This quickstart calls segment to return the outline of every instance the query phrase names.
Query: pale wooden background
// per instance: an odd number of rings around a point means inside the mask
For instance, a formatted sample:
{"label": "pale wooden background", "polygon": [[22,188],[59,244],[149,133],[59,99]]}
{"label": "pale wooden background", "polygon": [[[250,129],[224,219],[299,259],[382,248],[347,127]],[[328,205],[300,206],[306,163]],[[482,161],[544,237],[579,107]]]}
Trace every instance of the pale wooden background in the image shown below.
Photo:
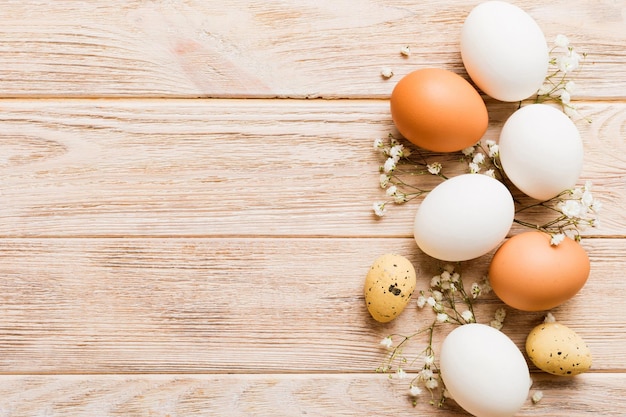
{"label": "pale wooden background", "polygon": [[[465,415],[457,406],[436,412],[422,400],[414,410],[407,397],[407,381],[391,380],[373,371],[385,356],[377,342],[391,332],[408,333],[431,320],[431,314],[410,308],[395,323],[379,325],[367,315],[362,296],[363,278],[372,261],[383,252],[400,252],[415,262],[423,289],[440,264],[420,254],[410,235],[416,204],[393,208],[381,222],[371,215],[371,204],[383,197],[376,172],[379,160],[371,147],[372,141],[393,131],[387,100],[396,81],[411,70],[435,65],[465,75],[457,48],[462,21],[476,1],[341,0],[135,1],[5,0],[0,7],[0,260],[0,416],[292,416]],[[542,403],[525,406],[519,415],[626,415],[626,328],[624,316],[626,253],[625,179],[626,157],[626,4],[625,0],[515,1],[535,17],[550,41],[561,32],[590,57],[577,78],[579,110],[594,122],[579,122],[586,153],[583,180],[592,179],[604,204],[601,229],[586,231],[583,243],[593,261],[589,284],[572,300],[554,311],[558,319],[580,333],[594,352],[593,371],[568,380],[533,371],[534,388],[545,392]],[[503,329],[521,347],[529,329],[542,319],[542,313],[523,314],[511,310]],[[516,106],[487,100],[492,122],[486,137],[496,138],[501,124]],[[488,267],[489,256],[462,264],[467,281],[481,277]],[[479,304],[477,317],[484,323],[501,304],[492,296]],[[382,66],[390,66],[396,75],[388,81],[379,76]],[[409,59],[398,53],[405,44],[413,50]]]}

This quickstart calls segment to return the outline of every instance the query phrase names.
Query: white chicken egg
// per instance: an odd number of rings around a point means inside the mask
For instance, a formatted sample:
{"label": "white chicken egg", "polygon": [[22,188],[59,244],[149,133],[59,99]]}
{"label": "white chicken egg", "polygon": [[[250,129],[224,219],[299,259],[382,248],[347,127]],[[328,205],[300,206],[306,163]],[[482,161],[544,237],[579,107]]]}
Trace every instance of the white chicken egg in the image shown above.
{"label": "white chicken egg", "polygon": [[499,153],[503,169],[515,186],[532,198],[543,201],[550,199],[565,190],[574,187],[582,171],[583,157],[583,144],[578,130],[570,118],[557,108],[544,104],[532,104],[519,109],[508,118],[502,129],[499,140]]}
{"label": "white chicken egg", "polygon": [[510,417],[517,413],[527,399],[531,383],[528,366],[522,353],[510,338],[500,331],[487,325],[473,323],[457,327],[447,335],[442,345],[440,355],[440,366],[441,376],[452,399],[468,412],[478,417]]}
{"label": "white chicken egg", "polygon": [[441,260],[454,262],[476,258],[487,253],[496,247],[506,236],[512,224],[514,216],[514,203],[510,192],[500,181],[482,174],[464,174],[444,181],[431,191],[422,202],[416,214],[414,224],[414,237],[417,244],[424,253]]}
{"label": "white chicken egg", "polygon": [[534,19],[519,7],[503,1],[487,1],[476,6],[467,17],[462,28],[460,49],[463,63],[470,77],[483,92],[498,100],[510,102],[523,100],[534,94],[541,87],[547,74],[549,59],[548,48],[544,34]]}

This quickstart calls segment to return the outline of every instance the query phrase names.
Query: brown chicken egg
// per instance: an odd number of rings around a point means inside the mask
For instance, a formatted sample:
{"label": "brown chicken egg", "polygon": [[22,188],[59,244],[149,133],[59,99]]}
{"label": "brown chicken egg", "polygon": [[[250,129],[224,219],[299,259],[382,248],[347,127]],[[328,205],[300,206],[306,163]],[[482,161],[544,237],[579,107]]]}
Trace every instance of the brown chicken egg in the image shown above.
{"label": "brown chicken egg", "polygon": [[435,68],[427,68],[414,71],[403,77],[396,85],[391,95],[390,104],[392,118],[399,132],[408,140],[419,147],[436,152],[451,152],[458,151],[473,145],[479,141],[487,129],[488,123],[488,114],[485,104],[480,95],[472,85],[462,77],[451,71]]}
{"label": "brown chicken egg", "polygon": [[551,238],[548,234],[536,231],[532,231],[513,236],[498,248],[492,259],[489,270],[489,279],[494,292],[506,304],[519,310],[530,311],[549,310],[572,298],[586,283],[590,270],[590,261],[586,252],[579,243],[567,237],[557,245],[551,245]]}

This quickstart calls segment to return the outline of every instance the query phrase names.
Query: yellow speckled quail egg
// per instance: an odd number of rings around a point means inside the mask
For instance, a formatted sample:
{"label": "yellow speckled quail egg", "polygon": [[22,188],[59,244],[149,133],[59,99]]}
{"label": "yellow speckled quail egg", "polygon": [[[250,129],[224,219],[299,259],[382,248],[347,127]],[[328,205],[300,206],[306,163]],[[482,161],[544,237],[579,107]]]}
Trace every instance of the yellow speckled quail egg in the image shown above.
{"label": "yellow speckled quail egg", "polygon": [[385,254],[377,258],[366,275],[364,292],[367,309],[375,320],[381,322],[389,322],[398,316],[405,308],[411,297],[416,285],[416,275],[415,270],[412,264],[408,259],[401,255],[395,254]]}
{"label": "yellow speckled quail egg", "polygon": [[579,335],[571,329],[559,323],[553,322],[548,323],[543,323],[535,327],[530,333],[526,341],[526,351],[529,358],[539,369],[554,375],[567,376],[576,375],[587,371],[590,369],[592,361],[590,349]]}

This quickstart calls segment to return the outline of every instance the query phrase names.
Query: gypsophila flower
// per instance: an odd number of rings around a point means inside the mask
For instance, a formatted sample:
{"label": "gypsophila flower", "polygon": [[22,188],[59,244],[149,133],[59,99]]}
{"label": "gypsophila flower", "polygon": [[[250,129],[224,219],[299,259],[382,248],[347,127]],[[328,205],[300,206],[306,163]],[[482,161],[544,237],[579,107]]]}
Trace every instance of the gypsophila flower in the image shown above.
{"label": "gypsophila flower", "polygon": [[425,387],[430,390],[432,390],[438,387],[439,384],[438,383],[437,379],[433,378],[430,378],[424,382]]}
{"label": "gypsophila flower", "polygon": [[557,68],[565,74],[567,74],[575,70],[579,67],[580,62],[582,58],[580,54],[573,50],[574,49],[569,48],[567,53],[557,58]]}
{"label": "gypsophila flower", "polygon": [[469,310],[464,310],[461,314],[462,319],[469,323],[474,321],[474,317],[473,313]]}
{"label": "gypsophila flower", "polygon": [[551,236],[550,244],[554,246],[558,246],[564,239],[565,238],[565,234],[561,233],[558,233]]}
{"label": "gypsophila flower", "polygon": [[562,34],[558,34],[556,37],[554,42],[557,47],[566,48],[569,46],[569,41],[568,37]]}
{"label": "gypsophila flower", "polygon": [[481,295],[481,288],[479,284],[475,282],[471,284],[470,294],[471,292],[472,296],[474,299]]}
{"label": "gypsophila flower", "polygon": [[569,92],[565,90],[563,90],[560,94],[560,99],[563,104],[569,104],[571,101],[571,96]]}
{"label": "gypsophila flower", "polygon": [[541,391],[535,391],[531,397],[531,400],[533,404],[538,404],[536,403],[540,402],[543,397],[543,392]]}
{"label": "gypsophila flower", "polygon": [[436,319],[437,321],[441,323],[448,322],[449,316],[445,313],[438,313]]}
{"label": "gypsophila flower", "polygon": [[470,173],[475,174],[479,173],[481,168],[480,167],[478,164],[474,162],[471,162],[467,165],[469,165],[469,169]]}
{"label": "gypsophila flower", "polygon": [[575,82],[570,80],[571,81],[566,82],[564,86],[564,90],[571,94],[575,92],[576,88],[576,86]]}
{"label": "gypsophila flower", "polygon": [[501,322],[503,322],[506,316],[506,310],[503,308],[498,308],[495,312],[495,319]]}
{"label": "gypsophila flower", "polygon": [[387,79],[392,77],[394,74],[391,68],[389,67],[384,67],[381,69],[381,73],[380,73],[382,77]]}
{"label": "gypsophila flower", "polygon": [[432,370],[428,367],[426,368],[425,368],[420,371],[419,378],[423,380],[424,381],[431,379],[434,377],[434,374]]}
{"label": "gypsophila flower", "polygon": [[422,308],[426,305],[426,297],[423,296],[423,295],[419,295],[416,301],[417,307],[421,309]]}
{"label": "gypsophila flower", "polygon": [[374,149],[378,150],[382,150],[383,149],[385,145],[384,144],[384,140],[380,138],[376,139],[375,138],[374,145]]}
{"label": "gypsophila flower", "polygon": [[488,151],[488,155],[490,158],[494,158],[498,156],[499,154],[499,145],[492,141],[487,141]]}
{"label": "gypsophila flower", "polygon": [[461,151],[463,155],[468,156],[474,155],[473,154],[475,150],[475,148],[474,146],[470,146],[470,147],[465,148]]}
{"label": "gypsophila flower", "polygon": [[404,156],[404,147],[401,143],[392,147],[389,152],[389,155],[397,161],[398,160],[402,157]]}
{"label": "gypsophila flower", "polygon": [[405,379],[407,375],[403,368],[398,368],[398,370],[396,372],[398,378],[401,379]]}
{"label": "gypsophila flower", "polygon": [[433,296],[426,298],[426,302],[429,306],[434,307],[435,307],[436,303],[436,301]]}
{"label": "gypsophila flower", "polygon": [[411,384],[410,386],[409,393],[412,397],[416,397],[420,395],[422,392],[421,388],[418,387],[418,386]]}
{"label": "gypsophila flower", "polygon": [[383,166],[383,171],[388,174],[392,172],[396,169],[397,163],[397,161],[393,158],[391,157],[386,160]]}
{"label": "gypsophila flower", "polygon": [[485,175],[492,178],[496,178],[495,171],[494,169],[489,169],[485,171],[484,174]]}
{"label": "gypsophila flower", "polygon": [[408,46],[403,46],[400,51],[401,55],[405,56],[406,57],[410,56],[411,52],[410,47]]}
{"label": "gypsophila flower", "polygon": [[437,290],[433,290],[432,293],[434,299],[439,302],[440,300],[441,302],[443,298],[443,294],[442,292]]}
{"label": "gypsophila flower", "polygon": [[499,321],[495,320],[493,320],[490,322],[490,326],[498,330],[501,330],[503,326],[503,323]]}
{"label": "gypsophila flower", "polygon": [[388,188],[387,187],[386,194],[389,196],[394,196],[397,192],[397,187],[394,185],[393,185]]}
{"label": "gypsophila flower", "polygon": [[579,217],[582,213],[582,206],[579,201],[575,200],[568,200],[559,204],[559,208],[564,215],[570,218]]}
{"label": "gypsophila flower", "polygon": [[377,202],[373,204],[373,209],[376,216],[380,217],[384,216],[384,215],[386,211],[386,203],[384,202]]}
{"label": "gypsophila flower", "polygon": [[392,347],[393,342],[391,337],[389,336],[387,336],[380,341],[380,345],[381,345],[388,349]]}
{"label": "gypsophila flower", "polygon": [[485,159],[485,155],[482,153],[478,152],[477,154],[476,152],[473,156],[472,162],[479,165],[484,163]]}
{"label": "gypsophila flower", "polygon": [[441,172],[442,166],[440,163],[437,162],[426,165],[427,169],[430,174],[437,175]]}
{"label": "gypsophila flower", "polygon": [[385,188],[389,185],[391,178],[389,175],[385,174],[381,174],[379,180],[380,186],[381,188]]}
{"label": "gypsophila flower", "polygon": [[434,356],[432,355],[427,355],[424,359],[425,366],[430,366],[434,364]]}
{"label": "gypsophila flower", "polygon": [[430,285],[433,289],[434,288],[438,287],[441,283],[441,277],[440,275],[436,275],[431,278]]}

